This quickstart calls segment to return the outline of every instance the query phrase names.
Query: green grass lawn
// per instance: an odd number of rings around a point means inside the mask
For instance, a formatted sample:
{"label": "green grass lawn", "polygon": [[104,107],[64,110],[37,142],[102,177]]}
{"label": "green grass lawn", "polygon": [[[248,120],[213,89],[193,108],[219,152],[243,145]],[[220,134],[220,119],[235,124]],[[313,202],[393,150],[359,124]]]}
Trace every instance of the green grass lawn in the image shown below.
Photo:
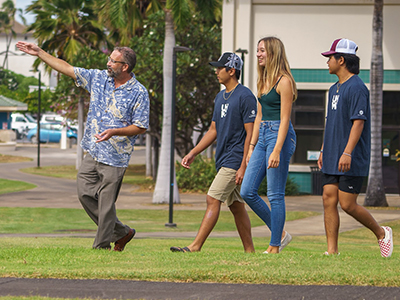
{"label": "green grass lawn", "polygon": [[[322,254],[326,249],[325,236],[295,236],[287,248],[279,255],[268,255],[262,254],[269,242],[269,238],[254,238],[256,253],[250,254],[244,253],[240,238],[208,238],[201,253],[173,253],[168,249],[172,246],[186,246],[193,240],[185,238],[135,238],[122,253],[91,249],[93,238],[0,237],[0,276],[5,277],[86,279],[116,279],[183,282],[259,283],[299,285],[355,285],[400,286],[400,220],[388,223],[393,228],[395,245],[395,249],[391,258],[382,258],[375,238],[371,232],[365,228],[340,234],[339,245],[341,255],[327,257]],[[0,223],[1,231],[24,233],[29,232],[58,232],[70,228],[96,229],[82,209],[64,209],[22,208],[1,208]],[[158,213],[167,213],[155,210],[122,210],[121,220],[129,223],[130,219],[145,237],[146,230],[181,230],[164,227],[166,214],[161,220]],[[204,212],[180,211],[177,217],[183,230],[197,230]],[[223,212],[220,222],[229,224],[223,230],[235,230],[230,212]],[[252,221],[256,222],[256,217],[251,215]]]}
{"label": "green grass lawn", "polygon": [[36,185],[25,182],[19,181],[9,180],[0,178],[0,194],[4,194],[14,192],[22,191],[32,189],[36,187]]}
{"label": "green grass lawn", "polygon": [[[37,168],[38,167],[20,169],[20,171],[31,174],[45,176],[76,180],[77,171],[75,166],[71,165],[64,165],[60,166],[48,166]],[[124,176],[123,183],[130,184],[134,185],[140,188],[139,191],[152,191],[154,187],[154,183],[152,179],[145,177],[145,165],[129,165]]]}
{"label": "green grass lawn", "polygon": [[[386,259],[381,257],[376,239],[370,231],[364,228],[340,234],[339,243],[340,256],[323,256],[326,246],[325,236],[295,236],[287,248],[279,255],[261,254],[267,247],[270,238],[254,238],[256,253],[245,254],[239,238],[208,238],[201,253],[173,253],[168,249],[172,246],[187,246],[193,239],[167,239],[135,238],[122,253],[91,249],[93,238],[80,238],[4,237],[0,238],[0,276],[7,277],[86,279],[116,279],[185,282],[258,283],[300,285],[353,285],[400,286],[400,220],[385,224],[393,227],[395,247],[392,257]],[[0,233],[56,233],[97,230],[95,226],[82,209],[16,208],[0,207]],[[141,232],[168,231],[197,231],[205,211],[175,210],[174,220],[178,225],[177,229],[163,226],[168,219],[168,210],[117,210],[120,220]],[[65,167],[31,168],[29,172],[46,176],[61,176],[75,180],[76,172],[74,165]],[[153,182],[143,177],[143,170],[132,165],[125,177],[124,182],[140,186],[144,190],[151,190]],[[234,221],[230,212],[222,211],[215,231],[235,231]],[[6,189],[11,185],[9,181],[0,180],[0,194],[19,190],[25,183],[17,182],[11,191]],[[311,216],[317,214],[312,212],[287,212],[287,221]],[[261,220],[250,211],[252,226],[262,225]],[[26,299],[22,297],[0,297],[1,300]],[[33,188],[25,185],[24,189]]]}
{"label": "green grass lawn", "polygon": [[[0,276],[5,277],[88,279],[114,279],[181,282],[258,283],[300,285],[355,285],[400,286],[400,254],[395,250],[393,256],[387,259],[380,257],[379,248],[372,234],[367,229],[361,229],[339,235],[341,255],[328,257],[321,254],[326,250],[325,236],[308,236],[296,237],[280,255],[266,255],[261,253],[267,248],[268,238],[254,238],[256,253],[248,254],[244,252],[239,238],[209,238],[203,248],[203,252],[191,253],[173,253],[169,251],[169,246],[183,246],[190,243],[191,239],[159,239],[137,238],[128,244],[124,252],[116,252],[91,249],[92,239],[84,238],[0,238]],[[395,235],[395,241],[399,241],[400,222],[391,222]]]}
{"label": "green grass lawn", "polygon": [[[36,208],[24,207],[20,208],[0,207],[0,233],[61,233],[91,231],[96,231],[96,226],[83,209],[49,208]],[[146,210],[117,210],[118,217],[122,222],[134,228],[138,231],[143,232],[172,231],[176,232],[189,231],[197,231],[204,215],[204,211],[179,210],[175,210],[174,215],[174,222],[179,225],[175,228],[166,227],[165,224],[168,219],[168,211],[164,210],[159,210],[150,209]],[[235,231],[236,229],[232,214],[228,211],[221,211],[220,217],[214,231]],[[287,212],[287,221],[318,215],[316,212]],[[248,212],[253,226],[262,226],[263,222],[251,211]]]}

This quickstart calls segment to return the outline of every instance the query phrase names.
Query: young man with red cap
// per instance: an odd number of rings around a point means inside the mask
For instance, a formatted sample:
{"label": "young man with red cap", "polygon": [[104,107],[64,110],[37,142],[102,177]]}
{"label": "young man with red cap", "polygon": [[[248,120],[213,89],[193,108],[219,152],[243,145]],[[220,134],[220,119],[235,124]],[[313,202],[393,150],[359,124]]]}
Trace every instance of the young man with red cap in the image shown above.
{"label": "young man with red cap", "polygon": [[190,169],[190,165],[198,154],[202,152],[217,140],[215,159],[217,174],[207,194],[207,208],[199,230],[194,241],[188,247],[171,247],[170,250],[174,252],[191,252],[200,251],[205,241],[217,222],[220,211],[221,203],[225,202],[234,216],[236,226],[244,248],[245,252],[255,252],[252,240],[250,220],[246,210],[244,201],[240,195],[240,188],[246,168],[246,159],[252,134],[257,108],[257,102],[255,96],[249,89],[238,82],[243,63],[240,57],[234,53],[226,52],[221,56],[217,62],[209,62],[212,66],[216,67],[217,80],[227,88],[218,93],[215,99],[214,110],[211,126],[199,143],[183,158],[181,163],[183,167]]}
{"label": "young man with red cap", "polygon": [[338,235],[340,222],[337,206],[339,202],[342,209],[374,233],[378,240],[382,257],[390,257],[393,250],[393,243],[392,228],[385,226],[380,226],[368,211],[362,206],[358,205],[356,200],[361,189],[364,177],[368,175],[369,170],[371,137],[369,92],[362,80],[358,77],[359,71],[359,58],[356,54],[358,47],[353,41],[346,39],[338,39],[333,42],[330,50],[321,54],[328,58],[328,65],[330,74],[335,74],[339,80],[330,88],[329,93],[324,140],[319,159],[318,165],[322,172],[324,219],[328,250],[325,255],[338,254]]}

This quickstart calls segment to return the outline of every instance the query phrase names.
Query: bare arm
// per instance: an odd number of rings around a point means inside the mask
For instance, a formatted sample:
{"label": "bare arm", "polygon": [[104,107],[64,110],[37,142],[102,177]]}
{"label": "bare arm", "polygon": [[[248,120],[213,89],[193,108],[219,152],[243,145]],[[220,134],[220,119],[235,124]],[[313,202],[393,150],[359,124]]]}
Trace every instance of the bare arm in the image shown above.
{"label": "bare arm", "polygon": [[339,172],[346,172],[350,170],[351,164],[351,155],[353,151],[361,136],[364,126],[364,122],[366,121],[358,119],[353,121],[353,125],[352,126],[347,144],[339,160],[338,168]]}
{"label": "bare arm", "polygon": [[253,132],[251,136],[251,141],[250,139],[248,154],[247,152],[246,165],[247,165],[249,161],[256,144],[257,144],[259,135],[259,129],[262,117],[262,108],[260,103],[258,101],[257,109],[257,113],[255,121],[253,125]]}
{"label": "bare arm", "polygon": [[35,44],[21,41],[20,41],[15,45],[20,51],[24,52],[33,56],[37,56],[39,58],[53,69],[76,80],[76,77],[73,68],[70,64],[65,61],[55,57],[49,54],[36,45]]}
{"label": "bare arm", "polygon": [[322,144],[320,153],[319,158],[317,162],[319,169],[322,169],[323,164],[322,157],[323,159],[323,154],[322,150],[323,148],[323,144]]}
{"label": "bare arm", "polygon": [[250,146],[250,142],[252,138],[254,123],[245,123],[244,126],[246,133],[246,138],[244,144],[244,150],[241,165],[236,174],[235,182],[238,186],[239,185],[241,184],[244,176],[247,165],[247,159],[248,153]]}
{"label": "bare arm", "polygon": [[100,142],[105,141],[109,139],[113,136],[132,136],[144,133],[146,130],[145,128],[141,128],[136,126],[137,125],[128,125],[130,126],[120,128],[116,128],[108,129],[98,134],[94,134],[97,139],[96,143],[97,142]]}
{"label": "bare arm", "polygon": [[194,160],[196,156],[207,148],[216,140],[217,136],[216,126],[214,121],[213,121],[208,131],[207,132],[200,141],[182,160],[181,165],[186,168],[190,170],[190,165]]}
{"label": "bare arm", "polygon": [[280,123],[277,140],[274,149],[269,158],[268,163],[268,168],[275,168],[279,166],[280,160],[280,153],[286,138],[289,127],[293,98],[293,93],[291,83],[289,79],[285,76],[283,76],[277,88],[277,92],[281,95],[281,114],[280,119],[281,117]]}

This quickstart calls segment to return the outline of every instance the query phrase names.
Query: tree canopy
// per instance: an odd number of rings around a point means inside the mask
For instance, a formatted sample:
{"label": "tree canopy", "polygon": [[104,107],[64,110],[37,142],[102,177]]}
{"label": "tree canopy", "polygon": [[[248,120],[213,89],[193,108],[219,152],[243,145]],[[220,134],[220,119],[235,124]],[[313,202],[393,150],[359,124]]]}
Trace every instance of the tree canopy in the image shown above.
{"label": "tree canopy", "polygon": [[[202,135],[210,126],[212,115],[214,99],[220,87],[213,68],[208,62],[215,60],[220,56],[220,47],[221,31],[218,24],[208,25],[200,15],[194,14],[185,29],[176,31],[176,44],[182,46],[193,48],[193,51],[184,52],[177,54],[176,101],[175,113],[177,126],[176,131],[177,136],[176,149],[180,155],[187,153],[193,147],[192,134],[196,130]],[[151,15],[145,23],[143,35],[132,39],[131,47],[137,52],[138,61],[135,72],[139,80],[148,88],[151,102],[150,119],[150,134],[160,138],[163,99],[163,58],[162,54],[163,46],[160,42],[164,40],[164,14],[160,12]]]}

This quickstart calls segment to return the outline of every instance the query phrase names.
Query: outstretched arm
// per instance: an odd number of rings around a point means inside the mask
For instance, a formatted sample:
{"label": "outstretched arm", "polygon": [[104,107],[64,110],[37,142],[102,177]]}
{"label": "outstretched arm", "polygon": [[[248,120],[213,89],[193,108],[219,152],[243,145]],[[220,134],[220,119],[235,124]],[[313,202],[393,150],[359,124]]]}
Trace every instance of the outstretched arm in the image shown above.
{"label": "outstretched arm", "polygon": [[35,44],[21,41],[18,41],[16,47],[21,51],[33,56],[37,56],[39,58],[53,69],[76,80],[76,78],[73,67],[65,61],[55,57],[49,54],[43,50]]}

